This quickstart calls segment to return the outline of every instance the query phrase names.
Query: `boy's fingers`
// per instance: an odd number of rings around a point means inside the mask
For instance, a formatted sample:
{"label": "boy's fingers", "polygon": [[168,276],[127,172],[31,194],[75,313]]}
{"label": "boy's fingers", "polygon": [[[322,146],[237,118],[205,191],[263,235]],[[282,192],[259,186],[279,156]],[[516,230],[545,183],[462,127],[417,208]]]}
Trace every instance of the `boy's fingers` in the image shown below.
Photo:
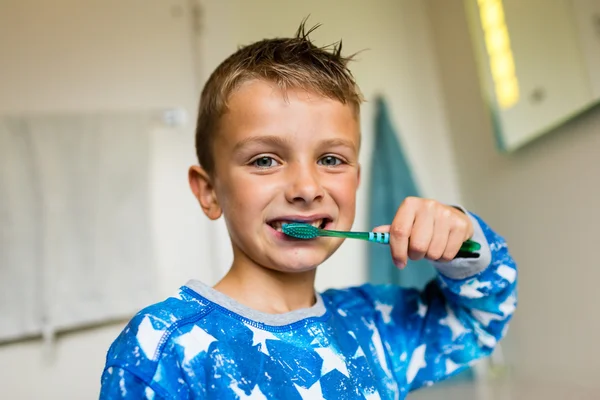
{"label": "boy's fingers", "polygon": [[406,266],[408,259],[408,251],[409,239],[411,235],[412,229],[415,219],[416,210],[411,203],[404,202],[398,210],[390,228],[390,246],[392,258],[395,264],[399,268],[403,268]]}
{"label": "boy's fingers", "polygon": [[435,214],[426,209],[424,209],[417,213],[410,237],[408,247],[408,257],[413,260],[419,260],[425,257],[428,252],[434,234]]}
{"label": "boy's fingers", "polygon": [[434,223],[434,227],[433,236],[431,242],[427,251],[426,257],[430,260],[436,261],[443,257],[448,244],[450,232],[450,225],[448,220],[444,218],[437,218]]}
{"label": "boy's fingers", "polygon": [[444,252],[442,257],[441,257],[440,261],[447,262],[452,261],[460,249],[463,243],[464,235],[460,230],[452,230],[449,235],[447,244]]}
{"label": "boy's fingers", "polygon": [[377,227],[372,230],[374,232],[386,233],[390,231],[391,225],[382,225]]}

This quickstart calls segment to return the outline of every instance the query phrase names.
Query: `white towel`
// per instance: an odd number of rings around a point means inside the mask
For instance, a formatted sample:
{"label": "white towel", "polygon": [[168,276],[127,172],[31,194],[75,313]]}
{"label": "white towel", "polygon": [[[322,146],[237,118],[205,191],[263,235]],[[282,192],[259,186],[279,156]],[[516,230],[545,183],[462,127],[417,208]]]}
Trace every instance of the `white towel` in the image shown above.
{"label": "white towel", "polygon": [[0,340],[13,339],[26,335],[71,328],[127,317],[155,297],[152,235],[150,231],[150,113],[131,114],[79,115],[59,115],[36,117],[13,117],[0,119]]}

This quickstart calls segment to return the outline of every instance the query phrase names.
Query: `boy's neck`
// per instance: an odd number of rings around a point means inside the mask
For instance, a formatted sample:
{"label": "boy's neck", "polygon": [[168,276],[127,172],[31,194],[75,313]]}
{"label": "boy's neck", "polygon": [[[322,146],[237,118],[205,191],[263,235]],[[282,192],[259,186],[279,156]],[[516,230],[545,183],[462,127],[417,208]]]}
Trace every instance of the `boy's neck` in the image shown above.
{"label": "boy's neck", "polygon": [[312,307],[316,301],[314,286],[314,282],[316,274],[315,270],[293,274],[276,271],[250,263],[238,263],[234,261],[233,265],[223,279],[214,286],[215,289],[248,307],[261,312],[272,314],[281,314],[301,309]]}

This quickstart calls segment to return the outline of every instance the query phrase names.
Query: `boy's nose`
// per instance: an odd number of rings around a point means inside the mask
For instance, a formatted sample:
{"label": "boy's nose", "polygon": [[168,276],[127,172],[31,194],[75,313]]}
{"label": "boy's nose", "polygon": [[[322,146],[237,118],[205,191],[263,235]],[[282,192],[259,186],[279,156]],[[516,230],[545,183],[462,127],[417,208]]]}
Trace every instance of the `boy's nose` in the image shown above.
{"label": "boy's nose", "polygon": [[299,166],[290,171],[288,183],[285,194],[287,201],[291,203],[303,202],[308,204],[322,199],[324,195],[324,191],[319,178],[318,171],[313,167]]}

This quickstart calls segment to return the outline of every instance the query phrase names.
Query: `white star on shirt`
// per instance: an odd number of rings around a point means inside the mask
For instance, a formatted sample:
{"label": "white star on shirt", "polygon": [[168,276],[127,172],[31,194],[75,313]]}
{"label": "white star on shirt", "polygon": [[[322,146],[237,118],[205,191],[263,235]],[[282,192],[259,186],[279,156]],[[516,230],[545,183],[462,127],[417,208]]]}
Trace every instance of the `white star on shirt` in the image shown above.
{"label": "white star on shirt", "polygon": [[426,345],[424,344],[415,349],[411,356],[411,358],[407,370],[406,375],[408,384],[411,384],[415,378],[417,374],[420,369],[426,367],[427,365],[425,361],[425,357]]}
{"label": "white star on shirt", "polygon": [[381,398],[378,392],[374,389],[374,391],[368,392],[363,392],[363,396],[364,396],[366,400],[381,400]]}
{"label": "white star on shirt", "polygon": [[242,390],[238,387],[235,381],[230,387],[235,394],[237,395],[240,400],[267,400],[267,397],[263,394],[258,385],[255,385],[250,394],[248,395]]}
{"label": "white star on shirt", "polygon": [[505,299],[498,307],[502,314],[500,315],[488,312],[475,309],[471,310],[471,314],[480,322],[486,327],[490,324],[492,320],[500,321],[505,319],[516,310],[516,298],[513,294]]}
{"label": "white star on shirt", "polygon": [[367,325],[372,332],[372,338],[371,343],[375,350],[378,359],[381,364],[381,366],[386,373],[386,374],[391,375],[387,362],[385,352],[383,346],[383,341],[382,341],[378,331],[373,323]]}
{"label": "white star on shirt", "polygon": [[427,305],[426,305],[420,301],[418,303],[418,309],[417,314],[422,318],[424,318],[426,314],[428,309]]}
{"label": "white star on shirt", "polygon": [[336,369],[347,377],[349,377],[349,375],[345,361],[329,347],[319,348],[315,349],[323,361],[321,372],[321,377],[333,370]]}
{"label": "white star on shirt", "polygon": [[475,309],[474,309],[470,311],[472,312],[471,313],[475,318],[476,320],[480,322],[483,326],[488,327],[491,321],[494,320],[503,320],[505,317],[495,314]]}
{"label": "white star on shirt", "polygon": [[448,326],[450,328],[452,335],[452,339],[453,341],[468,331],[464,326],[457,318],[452,310],[448,307],[446,307],[447,312],[447,316],[444,318],[439,320],[439,324]]}
{"label": "white star on shirt", "polygon": [[194,326],[189,332],[182,335],[175,340],[176,343],[183,347],[184,351],[184,357],[183,364],[187,363],[199,354],[203,352],[207,352],[211,343],[218,340],[202,329],[196,326]]}
{"label": "white star on shirt", "polygon": [[155,397],[155,393],[150,387],[146,387],[145,391],[145,395],[147,400],[153,400]]}
{"label": "white star on shirt", "polygon": [[490,348],[494,348],[496,346],[497,342],[497,341],[494,336],[493,336],[484,330],[476,327],[476,334],[478,341],[479,344]]}
{"label": "white star on shirt", "polygon": [[391,322],[391,313],[393,309],[393,306],[383,303],[381,303],[377,302],[375,307],[382,317],[385,324],[386,323],[387,324]]}
{"label": "white star on shirt", "polygon": [[457,370],[460,366],[452,361],[450,358],[447,358],[445,362],[445,364],[446,374],[448,375]]}
{"label": "white star on shirt", "polygon": [[511,314],[515,311],[516,307],[516,296],[512,295],[509,295],[505,300],[505,301],[500,304],[498,308],[502,312],[505,317]]}
{"label": "white star on shirt", "polygon": [[477,289],[484,288],[491,288],[491,282],[481,282],[476,279],[470,281],[463,284],[460,288],[460,296],[473,299],[480,298],[485,295]]}
{"label": "white star on shirt", "polygon": [[270,332],[255,327],[251,325],[246,324],[247,327],[252,331],[253,335],[253,342],[252,346],[259,345],[259,351],[267,355],[269,355],[268,349],[266,343],[267,340],[281,340],[275,336]]}
{"label": "white star on shirt", "polygon": [[358,346],[356,351],[354,355],[353,354],[353,358],[357,358],[364,357],[366,356],[362,348],[363,347]]}
{"label": "white star on shirt", "polygon": [[152,380],[156,382],[160,382],[166,374],[165,373],[164,368],[164,364],[162,363],[158,363],[154,374],[152,378]]}
{"label": "white star on shirt", "polygon": [[294,383],[294,385],[300,395],[300,398],[305,399],[324,399],[320,382],[318,379],[313,385],[308,388],[302,387]]}
{"label": "white star on shirt", "polygon": [[511,284],[516,280],[516,277],[517,273],[515,269],[510,267],[506,265],[502,265],[497,268],[496,273]]}
{"label": "white star on shirt", "polygon": [[139,324],[137,333],[136,338],[142,350],[148,359],[154,360],[156,350],[161,339],[164,333],[164,330],[156,329],[153,326],[148,316],[145,316],[140,324]]}

